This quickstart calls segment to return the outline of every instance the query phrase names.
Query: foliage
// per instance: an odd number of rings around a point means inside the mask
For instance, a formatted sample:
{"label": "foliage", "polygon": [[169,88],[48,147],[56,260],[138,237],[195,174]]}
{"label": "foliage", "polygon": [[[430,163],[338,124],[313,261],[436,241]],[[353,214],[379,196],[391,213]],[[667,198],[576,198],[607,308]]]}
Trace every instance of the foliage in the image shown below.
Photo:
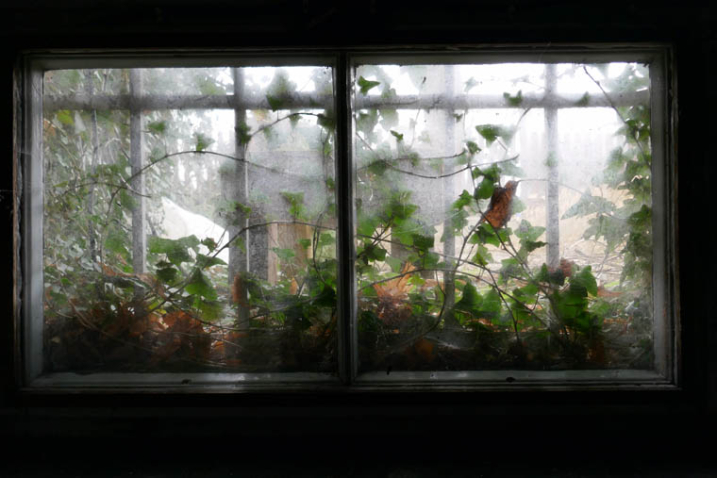
{"label": "foliage", "polygon": [[[543,369],[651,367],[651,235],[649,110],[644,104],[617,109],[624,122],[625,145],[613,152],[598,184],[626,194],[619,204],[586,191],[562,217],[588,219],[584,238],[603,241],[606,254],[620,254],[624,265],[620,282],[611,291],[598,281],[593,265],[561,260],[560,267],[530,266],[545,243],[545,228],[509,218],[519,211],[518,178],[524,175],[515,158],[487,160],[492,149],[509,146],[519,125],[473,124],[459,152],[434,159],[418,154],[418,143],[431,144],[430,131],[417,132],[418,114],[406,129],[395,109],[379,108],[356,111],[356,221],[355,255],[358,343],[362,370],[449,370],[515,368]],[[315,205],[301,188],[271,191],[283,211],[261,215],[262,196],[224,198],[218,191],[206,192],[232,236],[220,247],[220,238],[188,236],[173,240],[154,233],[147,241],[147,270],[133,270],[132,213],[139,200],[131,184],[142,175],[146,190],[175,199],[180,188],[193,186],[178,180],[179,167],[197,181],[205,173],[188,165],[216,160],[215,139],[168,113],[152,113],[144,128],[150,162],[140,173],[131,173],[128,117],[124,112],[58,111],[46,113],[44,137],[47,181],[45,206],[46,370],[149,370],[330,371],[336,370],[337,276],[335,204]],[[332,198],[335,186],[332,174],[335,119],[331,110],[286,110],[298,86],[280,69],[262,92],[269,108],[234,126],[238,143],[249,151],[259,142],[293,141],[305,143],[325,161],[319,186]],[[247,257],[248,236],[287,224],[299,231],[292,244],[270,246],[274,277],[240,268],[238,257]],[[473,185],[445,203],[446,220],[439,225],[428,220],[415,196],[416,184],[436,185],[447,176],[460,174],[470,176]],[[357,96],[379,91],[384,99],[395,95],[389,76],[373,66],[355,81]],[[606,92],[642,87],[646,73],[635,64],[608,85]],[[64,93],[83,89],[84,77],[65,72],[56,82]],[[235,174],[245,158],[232,157],[207,184]],[[124,70],[108,70],[90,81],[127,84]],[[221,94],[226,86],[206,76],[197,83],[209,94]],[[521,91],[503,94],[507,106],[519,108],[524,98]],[[414,72],[410,79],[420,90],[427,81],[423,72]],[[320,131],[319,140],[302,130],[303,119]],[[317,91],[331,91],[324,78],[314,76]],[[291,127],[290,138],[278,139],[277,129]],[[233,250],[228,264],[218,256],[226,248]],[[92,154],[91,144],[101,144],[99,157]],[[479,84],[469,79],[464,88],[469,92]],[[184,204],[201,213],[204,206]],[[466,116],[450,113],[460,122]]]}

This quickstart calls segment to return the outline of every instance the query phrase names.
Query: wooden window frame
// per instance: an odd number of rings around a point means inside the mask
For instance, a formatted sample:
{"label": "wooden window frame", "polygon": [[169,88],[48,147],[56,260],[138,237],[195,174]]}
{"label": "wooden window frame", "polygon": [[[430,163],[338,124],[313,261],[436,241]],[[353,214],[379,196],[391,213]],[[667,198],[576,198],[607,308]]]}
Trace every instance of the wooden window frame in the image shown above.
{"label": "wooden window frame", "polygon": [[[680,364],[680,337],[676,215],[677,158],[675,150],[676,120],[675,70],[672,49],[668,44],[648,45],[573,45],[553,47],[539,53],[531,46],[387,49],[317,49],[306,54],[280,49],[222,51],[121,51],[26,53],[23,57],[20,90],[18,141],[22,176],[17,185],[21,189],[22,213],[17,227],[21,262],[18,312],[14,320],[24,336],[16,351],[22,368],[18,388],[27,393],[121,392],[128,393],[155,391],[164,393],[285,392],[359,391],[366,392],[442,391],[577,390],[677,390],[681,387]],[[426,61],[438,62],[503,61],[590,62],[631,60],[649,62],[658,74],[652,75],[653,203],[654,268],[653,275],[655,341],[664,352],[656,362],[657,374],[645,374],[626,371],[502,372],[467,372],[370,374],[357,377],[356,332],[351,319],[355,309],[353,269],[353,223],[351,147],[351,72],[354,64],[366,61]],[[56,68],[78,68],[176,66],[233,66],[309,64],[318,57],[335,67],[335,109],[337,117],[337,146],[336,151],[339,278],[339,351],[340,357],[338,381],[328,382],[310,374],[95,374],[91,376],[48,378],[40,376],[42,312],[42,198],[41,144],[42,132],[42,71]]]}

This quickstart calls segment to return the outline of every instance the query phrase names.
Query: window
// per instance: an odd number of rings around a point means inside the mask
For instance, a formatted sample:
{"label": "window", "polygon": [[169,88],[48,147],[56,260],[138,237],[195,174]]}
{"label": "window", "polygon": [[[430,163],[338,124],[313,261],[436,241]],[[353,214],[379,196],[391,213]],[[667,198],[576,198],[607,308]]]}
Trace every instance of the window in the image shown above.
{"label": "window", "polygon": [[312,57],[201,57],[35,56],[26,68],[24,125],[23,316],[26,381],[33,387],[57,388],[118,385],[138,388],[198,384],[247,388],[415,386],[427,387],[664,385],[675,384],[676,305],[670,147],[669,50],[645,48],[598,51],[567,50],[538,55],[526,51],[405,54],[362,53]]}

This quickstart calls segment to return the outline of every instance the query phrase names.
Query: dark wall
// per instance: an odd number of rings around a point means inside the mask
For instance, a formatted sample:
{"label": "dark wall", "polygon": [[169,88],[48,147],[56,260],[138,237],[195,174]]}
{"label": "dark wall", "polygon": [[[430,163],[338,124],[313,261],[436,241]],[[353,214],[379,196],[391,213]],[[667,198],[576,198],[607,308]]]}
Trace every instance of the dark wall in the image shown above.
{"label": "dark wall", "polygon": [[[514,456],[517,449],[522,456],[615,457],[649,456],[658,460],[694,451],[702,432],[712,433],[717,409],[717,333],[713,267],[717,266],[712,227],[714,198],[711,182],[715,177],[714,133],[717,129],[716,13],[710,2],[522,1],[375,1],[337,2],[306,0],[264,1],[90,1],[56,2],[31,0],[0,8],[0,139],[4,160],[0,162],[0,285],[0,434],[12,438],[19,448],[61,456],[80,447],[89,455],[107,453],[112,445],[132,443],[135,457],[153,460],[150,450],[158,443],[173,443],[178,458],[216,448],[251,458],[274,457],[276,449],[289,456],[343,457],[355,451],[382,459],[408,449],[407,459],[422,459],[428,456]],[[268,396],[174,397],[151,396],[25,397],[15,389],[13,242],[13,70],[20,52],[27,49],[94,48],[203,48],[375,46],[382,45],[531,44],[544,51],[557,44],[580,43],[659,42],[672,44],[676,55],[678,84],[678,167],[679,261],[684,389],[672,392],[568,393],[476,393],[365,396],[360,394]]]}

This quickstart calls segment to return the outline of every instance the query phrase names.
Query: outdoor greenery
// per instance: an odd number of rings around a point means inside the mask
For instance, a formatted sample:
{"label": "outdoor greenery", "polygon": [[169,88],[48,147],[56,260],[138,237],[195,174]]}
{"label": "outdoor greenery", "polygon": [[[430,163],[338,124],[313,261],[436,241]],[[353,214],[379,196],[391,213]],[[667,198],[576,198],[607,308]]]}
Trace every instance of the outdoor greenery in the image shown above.
{"label": "outdoor greenery", "polygon": [[[128,111],[58,110],[46,112],[44,120],[45,194],[44,206],[45,371],[307,371],[336,373],[337,279],[334,159],[335,119],[333,111],[313,105],[300,109],[289,106],[299,87],[278,68],[271,82],[262,89],[267,108],[250,112],[233,129],[247,156],[218,151],[206,113],[149,112],[144,122],[145,166],[138,172],[131,171]],[[355,262],[360,365],[361,371],[620,368],[652,368],[652,264],[650,112],[647,104],[613,107],[624,126],[616,133],[624,139],[594,183],[562,217],[585,217],[589,224],[582,237],[603,243],[606,257],[618,253],[623,271],[618,283],[601,284],[594,274],[598,264],[580,264],[566,257],[554,268],[535,258],[545,244],[545,228],[510,218],[521,210],[519,183],[530,180],[519,166],[519,155],[490,161],[485,152],[495,142],[508,147],[520,125],[468,124],[471,135],[460,150],[439,158],[419,154],[417,124],[401,129],[395,108],[366,108],[354,112],[356,172]],[[163,235],[160,218],[148,213],[147,270],[133,270],[132,213],[143,193],[151,211],[157,210],[163,196],[218,221],[229,231],[229,237],[184,237],[172,240]],[[274,153],[290,150],[299,142],[322,164],[305,167],[318,178],[308,186],[298,179],[294,188],[246,192],[246,198],[230,197],[218,187],[240,167],[253,166],[258,174],[285,174],[287,169],[251,164],[251,153],[260,147]],[[55,71],[45,84],[46,94],[67,95],[76,92],[128,91],[128,70]],[[310,232],[295,235],[294,243],[261,251],[276,274],[237,270],[219,257],[223,250],[232,249],[230,262],[247,251],[246,231],[267,232],[272,225]],[[472,177],[472,188],[446,200],[445,220],[433,221],[424,213],[428,206],[415,198],[412,177],[435,183],[460,174]],[[596,83],[608,101],[614,93],[649,88],[648,69],[630,63],[618,77],[596,79],[605,65],[574,65]],[[379,66],[356,78],[355,97],[377,94],[388,100],[397,93]],[[232,88],[216,76],[192,70],[185,79],[207,94],[224,94]],[[523,93],[505,92],[505,107],[521,108]],[[314,74],[314,91],[331,94],[331,82]],[[623,190],[625,199],[616,202],[592,190]],[[195,203],[178,193],[192,188],[208,200]],[[452,111],[456,124],[465,122],[468,111]],[[134,191],[133,180],[142,175],[145,192]],[[414,82],[419,91],[426,78],[417,75]]]}

